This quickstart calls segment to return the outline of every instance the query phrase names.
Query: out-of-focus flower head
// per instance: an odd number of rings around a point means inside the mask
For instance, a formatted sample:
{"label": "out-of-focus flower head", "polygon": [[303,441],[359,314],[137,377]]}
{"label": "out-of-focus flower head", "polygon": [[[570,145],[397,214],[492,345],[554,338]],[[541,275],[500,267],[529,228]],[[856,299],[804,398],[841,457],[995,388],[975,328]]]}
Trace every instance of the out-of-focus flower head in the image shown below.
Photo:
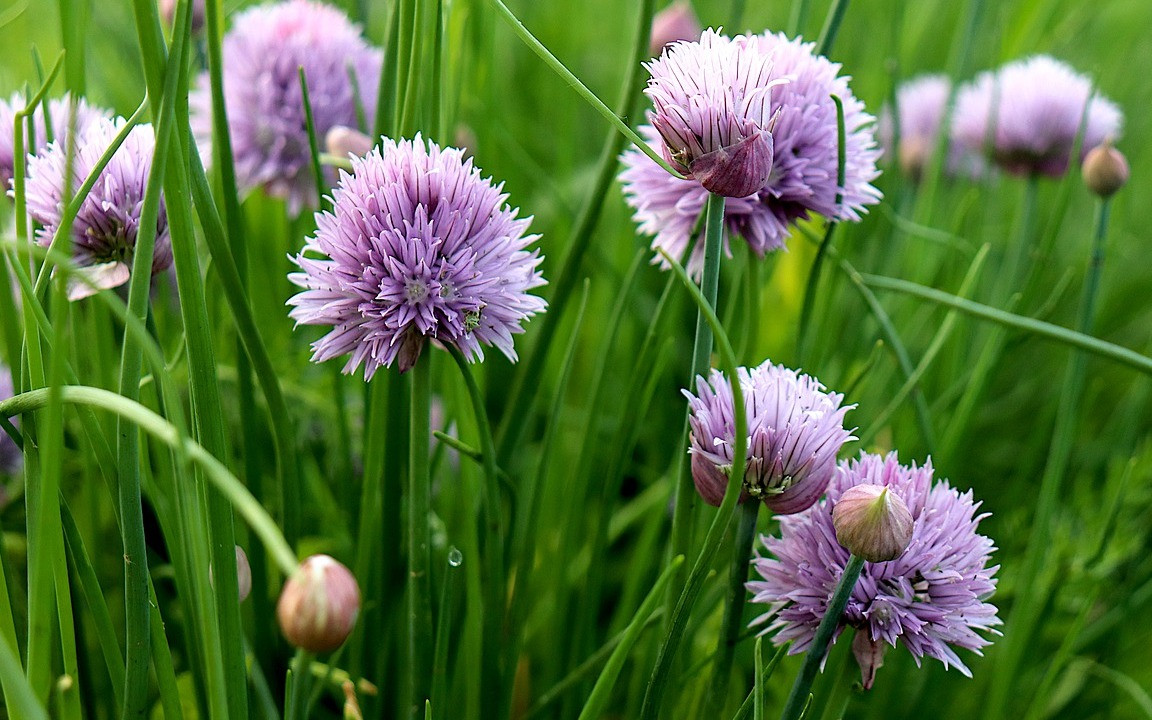
{"label": "out-of-focus flower head", "polygon": [[[192,34],[196,34],[202,31],[204,27],[206,16],[205,0],[191,0],[190,30]],[[178,0],[159,0],[159,12],[166,25],[170,27],[174,25]]]}
{"label": "out-of-focus flower head", "polygon": [[[69,95],[62,98],[47,101],[53,131],[51,139],[63,141],[71,134],[68,130],[73,129],[76,136],[83,135],[87,129],[100,120],[110,118],[111,114],[105,110],[92,107],[82,98],[73,102]],[[0,100],[0,182],[6,190],[9,186],[13,177],[15,164],[14,133],[16,114],[26,107],[26,100],[22,93],[15,93],[6,100]],[[36,155],[45,149],[49,143],[45,122],[43,102],[33,113],[34,138],[29,138],[25,131],[25,152],[29,155]],[[73,104],[75,109],[74,124],[72,124],[73,114]]]}
{"label": "out-of-focus flower head", "polygon": [[[70,283],[69,298],[78,300],[99,290],[119,286],[128,280],[141,220],[142,206],[154,152],[154,134],[151,124],[134,126],[100,175],[82,204],[72,224],[71,237],[73,260],[84,269],[85,282],[76,279]],[[38,155],[29,159],[26,194],[29,214],[42,226],[37,233],[37,241],[47,248],[61,221],[64,207],[67,148],[56,140]],[[115,120],[101,119],[76,138],[69,193],[77,191],[126,123],[119,118]],[[165,207],[162,199],[157,218],[152,273],[162,272],[173,264]]]}
{"label": "out-of-focus flower head", "polygon": [[352,174],[342,173],[331,211],[317,214],[317,231],[294,261],[302,270],[289,278],[304,290],[289,300],[291,315],[299,324],[332,326],[332,330],[313,345],[315,363],[350,353],[344,372],[351,373],[363,364],[366,380],[380,367],[398,363],[402,372],[413,366],[428,339],[455,346],[471,359],[483,358],[482,345],[494,346],[514,361],[513,337],[527,318],[545,309],[545,301],[527,291],[545,284],[537,268],[542,257],[526,248],[540,236],[525,234],[532,218],[517,218],[518,210],[507,207],[507,195],[456,149],[442,148],[418,135],[413,141],[385,139],[363,158],[352,157]]}
{"label": "out-of-focus flower head", "polygon": [[[931,159],[936,148],[952,85],[951,80],[943,74],[930,74],[915,77],[903,82],[896,91],[896,102],[899,124],[899,147],[894,146],[895,125],[891,107],[884,106],[878,124],[878,134],[884,151],[896,159],[901,170],[915,180],[919,180]],[[944,169],[949,175],[977,175],[984,168],[980,157],[949,137],[945,145],[947,154]]]}
{"label": "out-of-focus flower head", "polygon": [[[768,32],[748,39],[759,49],[758,55],[771,58],[773,76],[788,82],[773,89],[758,118],[762,127],[772,124],[773,161],[769,176],[761,188],[745,197],[728,198],[724,211],[727,233],[743,237],[758,256],[783,247],[793,224],[815,213],[836,221],[858,221],[868,206],[878,203],[882,195],[870,184],[879,174],[876,163],[881,152],[876,143],[874,119],[851,92],[847,77],[839,75],[840,66],[814,53],[814,44]],[[663,248],[670,256],[683,260],[709,193],[698,181],[676,179],[640,151],[631,148],[621,156],[625,167],[620,177],[628,203],[642,232],[653,236],[652,248]],[[843,102],[846,134],[844,187],[838,185],[837,113],[832,94]],[[703,264],[703,243],[696,243],[688,262],[688,272],[698,276]],[[662,140],[653,126],[642,126],[639,133],[652,145]]]}
{"label": "out-of-focus flower head", "polygon": [[979,652],[991,642],[985,637],[1000,624],[996,608],[986,601],[995,591],[997,566],[990,566],[993,541],[977,532],[978,523],[984,518],[970,492],[960,493],[944,481],[934,483],[931,463],[902,466],[894,452],[885,457],[862,453],[858,459],[842,462],[823,499],[806,512],[780,519],[780,537],[761,536],[766,554],[753,562],[761,579],[747,583],[753,602],[768,604],[769,610],[752,624],[768,623],[762,632],[769,633],[778,646],[791,641],[791,654],[807,650],[849,559],[849,551],[837,541],[832,511],[848,489],[861,485],[880,485],[901,499],[913,517],[912,539],[902,554],[888,562],[866,562],[848,602],[836,634],[849,627],[855,629],[853,648],[862,671],[864,687],[870,687],[887,648],[902,642],[918,663],[927,655],[971,675],[953,647]]}
{"label": "out-of-focus flower head", "polygon": [[[292,214],[315,205],[317,197],[299,73],[302,66],[307,82],[316,135],[321,142],[333,126],[361,127],[360,115],[369,128],[375,119],[382,53],[365,42],[358,29],[338,8],[309,0],[291,0],[280,3],[254,6],[238,14],[223,41],[223,85],[237,180],[243,192],[260,187],[272,196],[285,198]],[[211,157],[212,113],[208,75],[204,73],[190,96],[191,124],[203,157]]]}
{"label": "out-of-focus flower head", "polygon": [[[793,370],[767,362],[755,368],[736,368],[744,397],[748,431],[747,458],[742,500],[761,499],[775,512],[781,514],[797,513],[812,505],[824,491],[835,470],[837,452],[852,436],[843,424],[846,413],[854,406],[842,406],[843,395],[827,392],[817,380]],[[708,379],[697,377],[697,394],[683,391],[689,402],[691,435],[691,466],[695,485],[705,501],[717,506],[721,503],[732,467],[735,432],[734,404],[729,381],[721,371],[715,369]]]}
{"label": "out-of-focus flower head", "polygon": [[654,56],[659,55],[666,46],[675,42],[684,41],[695,41],[701,38],[702,27],[690,3],[686,0],[677,0],[656,14],[652,22],[650,38],[650,54]]}
{"label": "out-of-focus flower head", "polygon": [[1106,138],[1119,135],[1123,115],[1112,101],[1094,93],[1091,80],[1064,63],[1049,56],[1039,55],[1008,63],[997,70],[982,73],[958,92],[953,130],[954,138],[971,151],[986,154],[1007,172],[1021,175],[1038,174],[1059,177],[1067,171],[1075,140],[1083,122],[1083,134],[1080,159]]}

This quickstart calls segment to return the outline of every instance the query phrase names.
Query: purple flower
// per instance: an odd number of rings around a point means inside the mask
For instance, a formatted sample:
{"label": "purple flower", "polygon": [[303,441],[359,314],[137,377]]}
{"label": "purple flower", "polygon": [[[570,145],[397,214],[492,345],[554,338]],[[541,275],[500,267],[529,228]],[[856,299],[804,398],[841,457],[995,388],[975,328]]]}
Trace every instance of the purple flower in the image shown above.
{"label": "purple flower", "polygon": [[[119,286],[128,280],[141,218],[142,206],[154,150],[154,133],[150,124],[134,126],[101,174],[82,204],[71,228],[73,260],[84,269],[90,284],[75,280],[70,286],[69,298],[78,299],[103,289]],[[64,180],[68,160],[66,147],[57,140],[38,156],[30,158],[27,188],[27,204],[30,215],[43,226],[37,233],[38,243],[49,246],[60,222],[64,203]],[[70,191],[78,189],[124,126],[126,121],[101,119],[76,140]],[[152,274],[164,271],[172,265],[172,256],[166,214],[162,200],[157,219]]]}
{"label": "purple flower", "polygon": [[1092,148],[1119,132],[1123,116],[1116,105],[1102,96],[1093,96],[1092,81],[1052,57],[1039,55],[1008,63],[996,71],[983,72],[959,91],[953,129],[955,138],[971,151],[988,155],[1006,171],[1015,174],[1042,174],[1058,177],[1066,172],[1075,139],[1084,120],[1080,160]]}
{"label": "purple flower", "polygon": [[[15,442],[7,433],[0,429],[0,475],[7,474],[16,474],[22,463],[22,454]],[[0,362],[0,401],[10,399],[14,394],[14,385],[8,368]],[[2,494],[2,487],[0,487],[0,494]]]}
{"label": "purple flower", "polygon": [[[879,174],[876,164],[880,153],[875,141],[873,119],[848,88],[848,78],[838,75],[840,66],[814,53],[814,44],[786,38],[783,34],[768,33],[753,37],[762,54],[772,56],[772,73],[790,81],[774,90],[759,119],[765,125],[775,117],[771,135],[775,151],[771,173],[763,187],[746,197],[727,199],[724,222],[729,233],[742,236],[758,256],[783,247],[791,225],[815,213],[837,221],[858,221],[866,206],[878,203],[882,194],[870,184]],[[675,179],[639,150],[631,149],[621,156],[626,169],[620,175],[627,201],[642,232],[654,236],[652,248],[663,248],[673,257],[683,259],[709,192],[696,181]],[[844,103],[846,136],[844,188],[837,187],[837,121],[833,93]],[[688,262],[689,272],[697,276],[703,267],[703,243],[697,243]],[[659,135],[651,126],[642,126],[639,131],[650,143],[659,142]]]}
{"label": "purple flower", "polygon": [[773,89],[785,81],[773,77],[771,53],[761,51],[754,37],[742,36],[729,38],[707,29],[697,42],[678,42],[666,48],[660,57],[645,64],[651,75],[645,91],[653,102],[652,124],[663,140],[663,154],[673,167],[697,181],[709,191],[729,197],[746,197],[767,183],[773,159],[772,117],[768,111]]}
{"label": "purple flower", "polygon": [[[914,77],[901,84],[897,91],[896,103],[899,122],[899,148],[894,147],[894,132],[892,110],[886,106],[881,113],[878,125],[878,134],[885,152],[896,157],[902,171],[918,180],[929,163],[936,148],[941,126],[952,86],[951,80],[946,75],[932,74]],[[949,137],[947,144],[947,160],[944,167],[949,174],[973,176],[979,174],[983,165],[978,156]]]}
{"label": "purple flower", "polygon": [[993,633],[1000,622],[995,607],[985,601],[995,592],[997,566],[988,567],[994,547],[990,539],[977,533],[977,525],[984,517],[970,492],[960,493],[944,481],[932,483],[933,471],[930,460],[921,467],[900,465],[895,451],[886,457],[862,453],[858,459],[841,463],[824,499],[804,513],[780,519],[780,537],[761,536],[767,555],[752,561],[762,580],[746,583],[754,602],[769,604],[769,611],[752,623],[772,622],[761,632],[770,633],[777,646],[792,641],[791,654],[807,650],[850,555],[836,540],[832,510],[847,489],[859,485],[883,485],[902,499],[914,518],[912,540],[901,556],[889,562],[866,563],[847,605],[839,630],[849,626],[857,630],[853,647],[862,670],[865,687],[869,687],[886,649],[901,641],[919,665],[921,657],[932,657],[971,676],[952,646],[979,652],[991,642],[980,633]]}
{"label": "purple flower", "polygon": [[[26,108],[26,98],[20,93],[15,93],[6,101],[0,100],[0,182],[4,188],[9,188],[14,172],[14,130],[16,113]],[[48,109],[53,129],[53,139],[58,140],[66,139],[69,134],[72,101],[69,96],[48,101]],[[75,101],[75,133],[78,137],[99,120],[109,118],[111,114],[104,110],[91,107],[83,98]],[[33,112],[34,138],[29,138],[25,131],[25,150],[28,155],[37,155],[49,145],[45,125],[43,103]]]}
{"label": "purple flower", "polygon": [[[382,54],[364,41],[357,27],[337,8],[307,0],[293,0],[276,4],[256,6],[239,13],[223,41],[224,93],[237,178],[242,192],[261,187],[270,195],[286,199],[293,215],[315,204],[317,199],[298,68],[304,67],[317,138],[322,141],[333,126],[359,127],[357,112],[361,110],[368,126],[374,123]],[[211,157],[212,118],[211,99],[207,74],[202,74],[190,98],[192,127],[204,158]]]}
{"label": "purple flower", "polygon": [[[853,406],[841,406],[843,395],[827,392],[815,378],[766,362],[754,369],[738,368],[737,372],[744,395],[748,430],[747,459],[742,500],[761,499],[775,512],[781,514],[797,513],[811,506],[821,495],[835,471],[836,454],[853,435],[843,427],[844,416]],[[721,503],[733,461],[734,423],[733,400],[728,380],[720,370],[713,370],[709,378],[697,377],[697,395],[683,391],[689,402],[691,437],[690,455],[694,482],[705,502],[717,506]]]}
{"label": "purple flower", "polygon": [[302,325],[333,325],[333,330],[313,345],[315,363],[351,353],[344,372],[351,373],[363,363],[366,380],[381,366],[391,366],[398,358],[401,372],[412,366],[428,339],[455,346],[471,359],[483,359],[482,345],[495,346],[514,362],[513,334],[522,332],[521,322],[546,308],[544,300],[527,292],[546,283],[537,270],[541,257],[525,248],[540,236],[525,234],[532,218],[521,218],[505,202],[508,197],[455,148],[442,149],[418,135],[413,141],[386,139],[365,157],[351,157],[352,174],[342,172],[330,212],[317,213],[317,231],[294,261],[302,270],[288,277],[304,290],[287,301],[295,307],[289,314]]}

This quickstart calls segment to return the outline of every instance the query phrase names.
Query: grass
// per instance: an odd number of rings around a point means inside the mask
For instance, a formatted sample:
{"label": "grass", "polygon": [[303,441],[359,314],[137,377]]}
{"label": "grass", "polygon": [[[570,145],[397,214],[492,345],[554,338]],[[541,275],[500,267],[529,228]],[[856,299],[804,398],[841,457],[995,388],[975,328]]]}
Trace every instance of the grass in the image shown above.
{"label": "grass", "polygon": [[[740,634],[723,698],[708,698],[732,564],[726,519],[700,502],[685,516],[671,553],[672,515],[699,297],[654,264],[612,178],[621,136],[583,94],[594,93],[610,107],[647,106],[630,87],[635,32],[652,4],[596,0],[507,4],[524,29],[508,25],[497,1],[340,3],[397,64],[384,78],[381,125],[462,143],[539,231],[551,315],[528,322],[515,366],[494,352],[464,375],[448,353],[430,345],[412,374],[381,371],[370,383],[307,360],[319,328],[294,328],[287,314],[289,260],[315,226],[259,192],[238,196],[226,157],[217,156],[205,174],[188,143],[186,90],[205,58],[219,58],[219,36],[183,38],[160,27],[151,0],[117,3],[65,0],[0,6],[0,91],[35,94],[61,57],[48,97],[72,90],[127,117],[138,109],[162,139],[150,201],[163,197],[173,233],[177,275],[82,301],[62,301],[69,264],[29,250],[23,229],[0,235],[0,285],[19,278],[25,303],[0,292],[0,358],[27,393],[0,406],[20,419],[25,471],[0,480],[0,676],[7,718],[133,717],[272,718],[280,715],[292,655],[272,619],[279,588],[299,558],[324,551],[356,571],[364,600],[357,628],[344,648],[319,660],[355,681],[363,717],[423,717],[422,687],[433,718],[699,717],[715,701],[722,717],[778,717],[802,661]],[[871,691],[861,691],[846,642],[835,646],[815,684],[809,718],[1149,717],[1152,580],[1152,303],[1148,302],[1147,228],[1152,227],[1152,126],[1140,119],[1152,89],[1138,69],[1152,63],[1152,6],[1140,0],[922,1],[913,13],[902,0],[772,3],[698,0],[701,21],[731,31],[797,28],[813,41],[825,33],[855,92],[875,114],[902,77],[942,71],[961,79],[1025,54],[1049,52],[1087,73],[1129,118],[1118,145],[1132,165],[1132,182],[1109,202],[1093,321],[1081,300],[1103,211],[1073,171],[1063,180],[932,181],[916,187],[885,161],[882,205],[827,237],[822,219],[801,224],[785,251],[754,264],[739,240],[721,263],[715,316],[727,346],[711,362],[796,364],[847,396],[864,448],[922,461],[983,501],[981,530],[995,540],[1004,635],[981,657],[961,652],[974,678],[892,649]],[[323,671],[312,681],[311,718],[341,718],[345,693]],[[233,535],[253,563],[253,597],[232,600]],[[408,429],[430,409],[433,425],[462,449]],[[1018,257],[1014,239],[1031,231],[1036,250]],[[218,8],[222,22],[250,2],[226,0]],[[2,203],[3,228],[14,227],[15,203]],[[428,521],[409,541],[408,514]],[[757,529],[772,533],[777,523],[761,511]],[[545,52],[572,74],[561,78]]]}

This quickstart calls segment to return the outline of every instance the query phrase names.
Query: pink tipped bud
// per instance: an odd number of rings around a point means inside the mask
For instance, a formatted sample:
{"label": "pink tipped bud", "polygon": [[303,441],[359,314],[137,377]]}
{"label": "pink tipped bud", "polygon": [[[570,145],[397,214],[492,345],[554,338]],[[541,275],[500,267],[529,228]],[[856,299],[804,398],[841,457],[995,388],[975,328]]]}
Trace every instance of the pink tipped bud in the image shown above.
{"label": "pink tipped bud", "polygon": [[327,555],[313,555],[305,560],[285,585],[277,605],[277,618],[284,636],[294,646],[310,652],[325,652],[337,649],[347,638],[355,624],[360,609],[360,593],[354,576],[344,565]]}
{"label": "pink tipped bud", "polygon": [[876,672],[883,664],[883,657],[888,645],[881,641],[870,639],[868,627],[856,630],[852,645],[852,649],[862,674],[862,685],[865,690],[871,689],[875,678]]}
{"label": "pink tipped bud", "polygon": [[909,509],[902,499],[885,486],[875,485],[858,485],[847,489],[833,507],[832,516],[837,540],[853,554],[871,562],[884,562],[900,557],[912,539],[914,521]]}
{"label": "pink tipped bud", "polygon": [[[243,602],[250,594],[252,586],[252,577],[251,568],[245,552],[238,544],[235,548],[237,575],[238,596],[239,602]],[[210,565],[209,570],[209,580],[214,585],[214,570]]]}
{"label": "pink tipped bud", "polygon": [[1124,155],[1112,146],[1111,141],[1106,141],[1088,152],[1082,164],[1082,173],[1083,181],[1090,191],[1104,198],[1109,197],[1124,186],[1128,181],[1130,174],[1129,166]]}
{"label": "pink tipped bud", "polygon": [[[192,4],[190,21],[192,34],[197,34],[203,29],[205,22],[205,0],[190,0]],[[175,15],[177,8],[177,0],[160,0],[159,5],[159,14],[167,26],[173,27],[175,23]]]}
{"label": "pink tipped bud", "polygon": [[361,157],[370,152],[373,147],[372,139],[367,135],[349,127],[338,125],[330,129],[325,138],[325,143],[328,153],[343,158],[351,155]]}
{"label": "pink tipped bud", "polygon": [[702,30],[700,23],[690,4],[684,0],[679,0],[658,13],[653,18],[650,41],[650,54],[654,56],[659,54],[667,44],[679,41],[694,41],[699,40]]}

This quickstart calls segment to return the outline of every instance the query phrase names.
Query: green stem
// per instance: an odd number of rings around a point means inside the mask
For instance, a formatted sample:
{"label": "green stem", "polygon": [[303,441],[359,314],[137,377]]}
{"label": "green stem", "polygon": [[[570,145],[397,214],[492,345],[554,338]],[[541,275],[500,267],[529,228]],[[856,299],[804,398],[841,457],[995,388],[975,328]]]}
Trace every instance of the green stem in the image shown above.
{"label": "green stem", "polygon": [[861,273],[861,279],[866,285],[880,289],[895,291],[954,308],[967,315],[999,324],[1008,328],[1019,330],[1074,347],[1127,366],[1145,374],[1152,375],[1152,358],[1115,344],[1050,323],[1008,312],[948,294],[944,292],[899,279]]}
{"label": "green stem", "polygon": [[[704,264],[700,287],[700,291],[709,308],[716,308],[720,261],[723,251],[723,225],[725,201],[723,196],[710,194],[705,208]],[[670,557],[690,554],[692,545],[693,511],[696,505],[697,495],[692,477],[690,464],[686,458],[686,453],[680,453],[673,513]],[[697,315],[696,331],[688,387],[694,387],[696,376],[708,374],[713,344],[713,332],[702,308]],[[666,608],[668,621],[672,623],[674,604],[674,595],[670,594]],[[688,416],[686,411],[682,438],[687,439]],[[678,578],[673,587],[680,585]]]}
{"label": "green stem", "polygon": [[747,592],[745,587],[761,502],[749,501],[741,506],[734,542],[725,607],[713,671],[710,706],[712,712],[718,713],[722,711],[735,649],[744,626],[743,615]]}
{"label": "green stem", "polygon": [[848,6],[848,0],[833,0],[817,43],[816,55],[827,55],[831,49]]}
{"label": "green stem", "polygon": [[[532,409],[547,356],[557,332],[569,299],[579,283],[582,261],[591,244],[589,240],[599,220],[606,196],[616,177],[620,154],[626,138],[613,130],[606,139],[602,147],[594,182],[569,236],[568,251],[561,264],[560,270],[553,279],[554,289],[549,301],[550,306],[542,321],[537,341],[519,367],[498,433],[498,461],[506,462],[517,445]],[[636,109],[644,70],[642,63],[647,56],[652,18],[655,10],[655,0],[641,0],[629,64],[625,72],[619,104],[621,117],[630,117]]]}
{"label": "green stem", "polygon": [[[1083,391],[1087,357],[1080,351],[1072,351],[1064,377],[1051,442],[1039,488],[1037,506],[1021,572],[1021,588],[1033,587],[1050,551],[1053,517],[1059,502],[1061,484],[1066,473],[1080,416],[1080,403]],[[1098,206],[1091,256],[1078,310],[1076,330],[1087,335],[1093,328],[1108,225],[1110,202],[1105,198]],[[1014,677],[1038,622],[1042,604],[1027,603],[1022,597],[1009,621],[1011,632],[1006,639],[997,669],[997,677],[1006,672],[1008,677]],[[995,682],[990,695],[988,718],[1002,718],[1013,683]]]}
{"label": "green stem", "polygon": [[849,598],[863,568],[865,560],[852,554],[849,559],[839,582],[829,602],[811,645],[806,655],[800,672],[796,678],[780,720],[798,720],[809,699],[811,686],[835,633]]}
{"label": "green stem", "polygon": [[[283,538],[278,527],[262,506],[224,465],[197,443],[187,439],[170,423],[145,406],[103,389],[85,386],[67,385],[60,388],[62,402],[98,408],[129,419],[150,435],[166,445],[186,454],[187,458],[201,467],[209,481],[229,500],[276,559],[284,575],[292,575],[298,564],[294,554]],[[16,395],[0,402],[0,415],[11,417],[31,412],[46,406],[48,401],[48,389],[41,388]]]}
{"label": "green stem", "polygon": [[307,708],[308,688],[312,677],[310,668],[313,657],[311,653],[303,649],[297,649],[291,665],[285,707],[284,720],[306,720],[308,716]]}
{"label": "green stem", "polygon": [[408,610],[408,663],[409,705],[406,715],[412,720],[421,720],[430,691],[431,663],[430,649],[433,643],[433,635],[430,591],[430,471],[429,464],[431,377],[431,354],[426,348],[410,371],[411,393],[409,447],[408,545],[409,563],[409,581],[407,590]]}
{"label": "green stem", "polygon": [[486,519],[484,557],[488,577],[485,589],[484,632],[483,648],[485,677],[482,684],[489,696],[485,703],[487,707],[504,707],[511,687],[505,692],[502,663],[504,644],[505,599],[503,525],[498,472],[491,429],[480,390],[466,358],[455,345],[447,344],[446,348],[459,368],[471,402],[479,435],[481,456],[484,472],[484,507]]}
{"label": "green stem", "polygon": [[727,373],[733,397],[734,417],[733,463],[724,497],[714,516],[700,551],[686,580],[674,610],[668,631],[660,648],[655,665],[646,690],[641,711],[641,720],[654,720],[658,715],[677,650],[687,628],[687,623],[713,559],[721,544],[732,517],[742,489],[747,457],[747,421],[743,393],[736,372],[736,358],[730,342],[712,307],[678,262],[661,249],[660,253],[689,293],[708,322],[715,337],[722,365]]}
{"label": "green stem", "polygon": [[655,162],[675,177],[683,179],[683,175],[677,171],[656,151],[650,146],[588,88],[534,36],[501,0],[489,0],[498,13],[527,46],[531,49],[553,70],[559,75],[590,105],[613,125],[618,131]]}

